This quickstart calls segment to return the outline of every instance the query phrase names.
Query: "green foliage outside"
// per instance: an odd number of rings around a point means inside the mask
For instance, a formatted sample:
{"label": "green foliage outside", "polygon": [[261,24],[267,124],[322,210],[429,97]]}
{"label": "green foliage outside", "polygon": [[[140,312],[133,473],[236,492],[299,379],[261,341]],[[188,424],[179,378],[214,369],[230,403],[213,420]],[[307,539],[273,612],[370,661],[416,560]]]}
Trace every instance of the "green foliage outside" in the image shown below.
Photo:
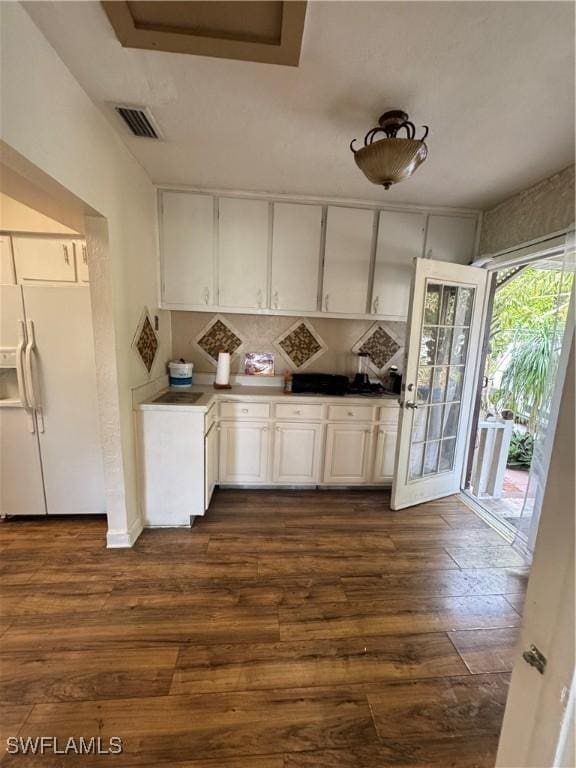
{"label": "green foliage outside", "polygon": [[561,347],[573,281],[573,274],[551,269],[538,269],[530,267],[523,270],[496,291],[487,365],[487,375],[492,385],[495,373],[500,380],[499,388],[490,387],[485,404],[487,410],[498,413],[505,409],[513,411],[517,422],[527,425],[530,440],[521,441],[518,429],[512,443],[509,458],[511,464],[523,465],[532,451],[533,437],[542,411],[547,411],[549,388],[554,380],[554,370]]}
{"label": "green foliage outside", "polygon": [[534,445],[534,436],[529,432],[520,432],[518,429],[513,431],[508,454],[507,466],[516,468],[529,469],[531,464]]}

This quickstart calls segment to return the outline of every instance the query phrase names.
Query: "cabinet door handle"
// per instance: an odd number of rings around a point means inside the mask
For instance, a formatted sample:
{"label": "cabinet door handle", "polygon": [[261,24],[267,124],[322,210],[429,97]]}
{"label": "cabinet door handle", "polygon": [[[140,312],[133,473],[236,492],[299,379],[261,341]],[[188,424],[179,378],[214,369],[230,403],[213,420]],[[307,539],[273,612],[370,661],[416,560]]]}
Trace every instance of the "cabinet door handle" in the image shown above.
{"label": "cabinet door handle", "polygon": [[374,314],[378,314],[379,306],[379,296],[376,296],[373,303],[373,312]]}
{"label": "cabinet door handle", "polygon": [[247,414],[249,411],[249,409],[245,408],[243,408],[242,410],[242,414],[243,413]]}
{"label": "cabinet door handle", "polygon": [[87,248],[86,244],[82,244],[82,259],[84,264],[87,265],[88,265],[87,254]]}
{"label": "cabinet door handle", "polygon": [[263,292],[260,288],[257,293],[257,301],[258,309],[262,309]]}
{"label": "cabinet door handle", "polygon": [[210,292],[208,287],[205,287],[204,292],[204,302],[207,306],[209,304],[210,296]]}
{"label": "cabinet door handle", "polygon": [[268,427],[263,427],[262,430],[263,432],[267,432],[268,431]]}
{"label": "cabinet door handle", "polygon": [[295,413],[297,415],[301,415],[302,413],[302,411],[300,410],[296,410]]}
{"label": "cabinet door handle", "polygon": [[278,291],[275,291],[273,297],[274,309],[278,309],[279,303],[279,295]]}
{"label": "cabinet door handle", "polygon": [[433,255],[433,253],[432,248],[429,248],[426,254],[426,258],[428,259],[432,259]]}
{"label": "cabinet door handle", "polygon": [[356,414],[352,411],[349,411],[348,414],[348,416],[352,417]]}
{"label": "cabinet door handle", "polygon": [[326,294],[325,297],[324,303],[324,307],[325,311],[329,311],[329,294]]}
{"label": "cabinet door handle", "polygon": [[64,261],[66,265],[70,265],[70,260],[69,256],[68,247],[66,244],[63,244],[64,257]]}

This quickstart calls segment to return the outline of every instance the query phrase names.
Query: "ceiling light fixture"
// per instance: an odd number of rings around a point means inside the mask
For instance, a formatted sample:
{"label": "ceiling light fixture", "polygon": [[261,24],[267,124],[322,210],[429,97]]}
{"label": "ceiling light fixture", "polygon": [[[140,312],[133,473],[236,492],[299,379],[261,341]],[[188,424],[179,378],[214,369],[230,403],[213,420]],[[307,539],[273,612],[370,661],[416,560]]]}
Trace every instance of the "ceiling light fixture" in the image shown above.
{"label": "ceiling light fixture", "polygon": [[[353,145],[356,139],[352,140],[350,147],[357,165],[372,183],[384,186],[386,190],[392,185],[410,177],[426,158],[428,150],[425,141],[429,130],[428,126],[422,126],[425,130],[421,139],[415,139],[416,128],[409,119],[408,114],[400,110],[392,110],[384,113],[378,120],[379,125],[368,132],[364,139],[364,146],[356,150]],[[403,129],[406,133],[406,138],[401,138],[396,134]],[[384,138],[374,141],[377,134],[385,134]]]}

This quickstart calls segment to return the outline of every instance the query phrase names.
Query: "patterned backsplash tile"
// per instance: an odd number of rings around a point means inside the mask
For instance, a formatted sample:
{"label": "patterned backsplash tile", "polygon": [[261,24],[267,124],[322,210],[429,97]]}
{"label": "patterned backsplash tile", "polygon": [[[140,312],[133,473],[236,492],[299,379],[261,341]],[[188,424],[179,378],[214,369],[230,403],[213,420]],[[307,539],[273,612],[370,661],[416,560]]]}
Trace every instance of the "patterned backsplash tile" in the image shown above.
{"label": "patterned backsplash tile", "polygon": [[[244,351],[264,352],[277,351],[275,371],[279,376],[286,371],[307,370],[322,373],[332,373],[354,376],[357,366],[357,352],[353,351],[359,340],[364,341],[376,324],[374,320],[357,320],[316,317],[312,318],[234,314],[207,315],[200,312],[173,311],[171,315],[172,329],[172,356],[175,360],[181,357],[194,363],[196,372],[213,372],[216,360],[197,343],[209,333],[213,323],[218,320],[242,342],[231,358],[231,373],[244,373]],[[399,346],[399,351],[383,366],[396,365],[402,370],[406,331],[405,320],[377,322]],[[280,344],[290,332],[303,324],[312,337],[303,328],[297,336],[301,342]],[[219,342],[208,347],[217,354]],[[377,375],[379,368],[371,362],[371,371]],[[214,333],[225,332],[221,327],[217,326]],[[288,351],[296,357],[296,362],[291,358]]]}
{"label": "patterned backsplash tile", "polygon": [[371,369],[378,375],[382,375],[390,366],[395,365],[400,367],[403,359],[405,340],[404,335],[399,332],[399,323],[389,324],[382,322],[375,322],[352,347],[353,352],[358,353],[362,352],[367,353]]}
{"label": "patterned backsplash tile", "polygon": [[302,319],[296,322],[274,341],[275,345],[290,365],[295,369],[301,370],[307,367],[327,350],[327,346],[309,321]]}
{"label": "patterned backsplash tile", "polygon": [[133,342],[133,346],[141,361],[145,367],[148,373],[150,373],[159,347],[159,342],[153,327],[148,311],[145,309],[140,320]]}
{"label": "patterned backsplash tile", "polygon": [[227,352],[233,355],[239,353],[244,345],[244,341],[240,334],[228,319],[226,319],[220,315],[216,315],[202,330],[197,336],[195,340],[196,345],[211,362],[216,364],[219,352]]}

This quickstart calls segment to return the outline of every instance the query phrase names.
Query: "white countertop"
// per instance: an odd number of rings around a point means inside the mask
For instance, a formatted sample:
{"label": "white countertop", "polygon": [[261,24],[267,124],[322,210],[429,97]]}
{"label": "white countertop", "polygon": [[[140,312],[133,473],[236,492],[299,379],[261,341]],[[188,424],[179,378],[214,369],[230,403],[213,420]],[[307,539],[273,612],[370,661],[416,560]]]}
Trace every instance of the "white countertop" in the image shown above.
{"label": "white countertop", "polygon": [[[217,401],[252,399],[265,402],[292,399],[301,402],[320,402],[328,404],[359,403],[376,406],[397,405],[398,395],[386,394],[375,396],[346,395],[340,396],[330,396],[322,394],[315,394],[285,393],[282,387],[262,386],[247,386],[237,385],[225,390],[215,390],[211,385],[194,385],[190,388],[170,388],[164,389],[135,406],[135,410],[176,410],[185,409],[190,411],[205,412]],[[179,402],[171,403],[162,403],[154,402],[156,398],[170,391],[177,393],[187,392],[201,394],[200,398],[194,403]]]}

